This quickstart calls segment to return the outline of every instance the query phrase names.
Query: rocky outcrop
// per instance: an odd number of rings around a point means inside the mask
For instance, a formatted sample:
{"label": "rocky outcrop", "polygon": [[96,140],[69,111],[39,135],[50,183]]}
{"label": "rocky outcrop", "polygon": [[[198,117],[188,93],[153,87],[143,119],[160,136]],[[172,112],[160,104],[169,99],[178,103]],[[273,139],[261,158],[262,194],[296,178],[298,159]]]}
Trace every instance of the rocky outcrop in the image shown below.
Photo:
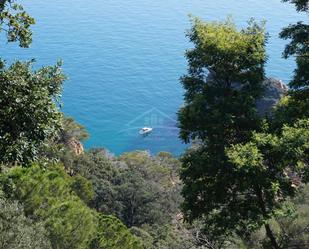
{"label": "rocky outcrop", "polygon": [[278,102],[281,97],[287,92],[288,88],[282,81],[277,79],[271,78],[266,78],[264,82],[265,90],[263,97],[256,102],[257,108],[259,115],[263,116],[270,112],[273,108]]}
{"label": "rocky outcrop", "polygon": [[66,144],[67,147],[75,153],[75,155],[80,155],[84,153],[84,148],[81,142],[74,138],[71,138],[67,140],[65,144]]}

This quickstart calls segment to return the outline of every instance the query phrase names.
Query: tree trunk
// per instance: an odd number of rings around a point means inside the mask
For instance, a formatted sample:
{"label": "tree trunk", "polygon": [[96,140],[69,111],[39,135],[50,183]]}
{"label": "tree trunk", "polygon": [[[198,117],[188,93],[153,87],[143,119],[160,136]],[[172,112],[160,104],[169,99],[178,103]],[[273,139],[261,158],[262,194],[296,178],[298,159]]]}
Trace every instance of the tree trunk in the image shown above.
{"label": "tree trunk", "polygon": [[[265,223],[266,234],[267,236],[270,240],[272,247],[272,248],[276,249],[280,249],[280,248],[272,231],[269,224],[267,223]],[[262,190],[259,188],[256,189],[256,190],[259,202],[260,207],[263,215],[266,219],[267,217],[267,213]]]}
{"label": "tree trunk", "polygon": [[267,223],[263,226],[265,226],[266,232],[267,235],[271,242],[273,248],[276,249],[280,249],[280,248],[272,231],[269,224]]}

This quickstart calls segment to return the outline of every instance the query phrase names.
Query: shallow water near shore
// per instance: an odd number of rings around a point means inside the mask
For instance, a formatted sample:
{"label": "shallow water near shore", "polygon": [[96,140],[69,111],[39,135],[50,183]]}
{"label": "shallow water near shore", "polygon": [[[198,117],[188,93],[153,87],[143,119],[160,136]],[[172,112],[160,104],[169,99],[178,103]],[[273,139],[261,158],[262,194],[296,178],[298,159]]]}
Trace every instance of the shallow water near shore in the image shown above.
{"label": "shallow water near shore", "polygon": [[[167,151],[179,156],[186,147],[178,138],[178,130],[176,126],[176,114],[183,101],[183,91],[178,78],[186,73],[186,61],[183,53],[191,46],[185,36],[185,32],[190,26],[188,14],[201,17],[207,21],[223,20],[228,15],[232,15],[237,24],[242,28],[252,16],[258,20],[267,20],[267,27],[270,37],[267,47],[268,54],[267,75],[288,82],[295,67],[293,60],[285,60],[280,57],[286,42],[279,39],[278,34],[283,27],[300,20],[306,20],[307,16],[296,13],[292,5],[282,3],[280,0],[181,0],[159,0],[155,1],[145,0],[105,0],[97,1],[75,0],[55,1],[23,0],[24,7],[38,20],[34,29],[34,41],[30,49],[20,49],[15,44],[5,45],[2,41],[0,49],[0,56],[8,60],[37,58],[37,66],[53,64],[60,58],[64,61],[63,67],[69,78],[65,83],[63,97],[63,111],[87,127],[91,137],[85,143],[86,148],[95,147],[104,147],[116,154],[139,149],[156,153],[160,151]],[[155,129],[147,136],[138,135],[139,128],[149,125]]]}

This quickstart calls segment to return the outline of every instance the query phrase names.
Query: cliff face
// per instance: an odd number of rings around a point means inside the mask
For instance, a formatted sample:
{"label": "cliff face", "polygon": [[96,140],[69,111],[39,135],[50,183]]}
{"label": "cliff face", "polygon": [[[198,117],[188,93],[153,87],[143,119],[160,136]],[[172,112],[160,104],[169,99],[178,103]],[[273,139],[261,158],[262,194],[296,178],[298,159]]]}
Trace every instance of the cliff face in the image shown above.
{"label": "cliff face", "polygon": [[259,115],[265,115],[270,112],[272,108],[276,105],[281,97],[287,92],[288,88],[282,81],[277,79],[271,78],[267,78],[264,82],[265,89],[264,96],[256,102],[257,108]]}
{"label": "cliff face", "polygon": [[70,139],[65,142],[67,143],[65,143],[67,147],[75,153],[75,155],[80,155],[84,153],[84,148],[81,142],[74,138],[70,138]]}

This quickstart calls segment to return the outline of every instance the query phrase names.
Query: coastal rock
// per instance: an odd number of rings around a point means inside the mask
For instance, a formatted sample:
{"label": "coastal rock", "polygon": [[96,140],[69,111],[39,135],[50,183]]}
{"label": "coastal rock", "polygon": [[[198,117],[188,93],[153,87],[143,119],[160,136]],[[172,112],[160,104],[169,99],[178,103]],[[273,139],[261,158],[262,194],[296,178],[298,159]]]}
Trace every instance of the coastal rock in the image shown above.
{"label": "coastal rock", "polygon": [[81,142],[74,138],[70,138],[66,143],[66,146],[72,150],[75,154],[76,155],[80,155],[84,153],[84,148]]}
{"label": "coastal rock", "polygon": [[265,91],[263,97],[256,102],[258,113],[258,114],[262,116],[267,115],[278,102],[283,95],[287,92],[288,88],[282,81],[277,79],[271,78],[266,78],[264,82],[263,83],[265,87]]}

